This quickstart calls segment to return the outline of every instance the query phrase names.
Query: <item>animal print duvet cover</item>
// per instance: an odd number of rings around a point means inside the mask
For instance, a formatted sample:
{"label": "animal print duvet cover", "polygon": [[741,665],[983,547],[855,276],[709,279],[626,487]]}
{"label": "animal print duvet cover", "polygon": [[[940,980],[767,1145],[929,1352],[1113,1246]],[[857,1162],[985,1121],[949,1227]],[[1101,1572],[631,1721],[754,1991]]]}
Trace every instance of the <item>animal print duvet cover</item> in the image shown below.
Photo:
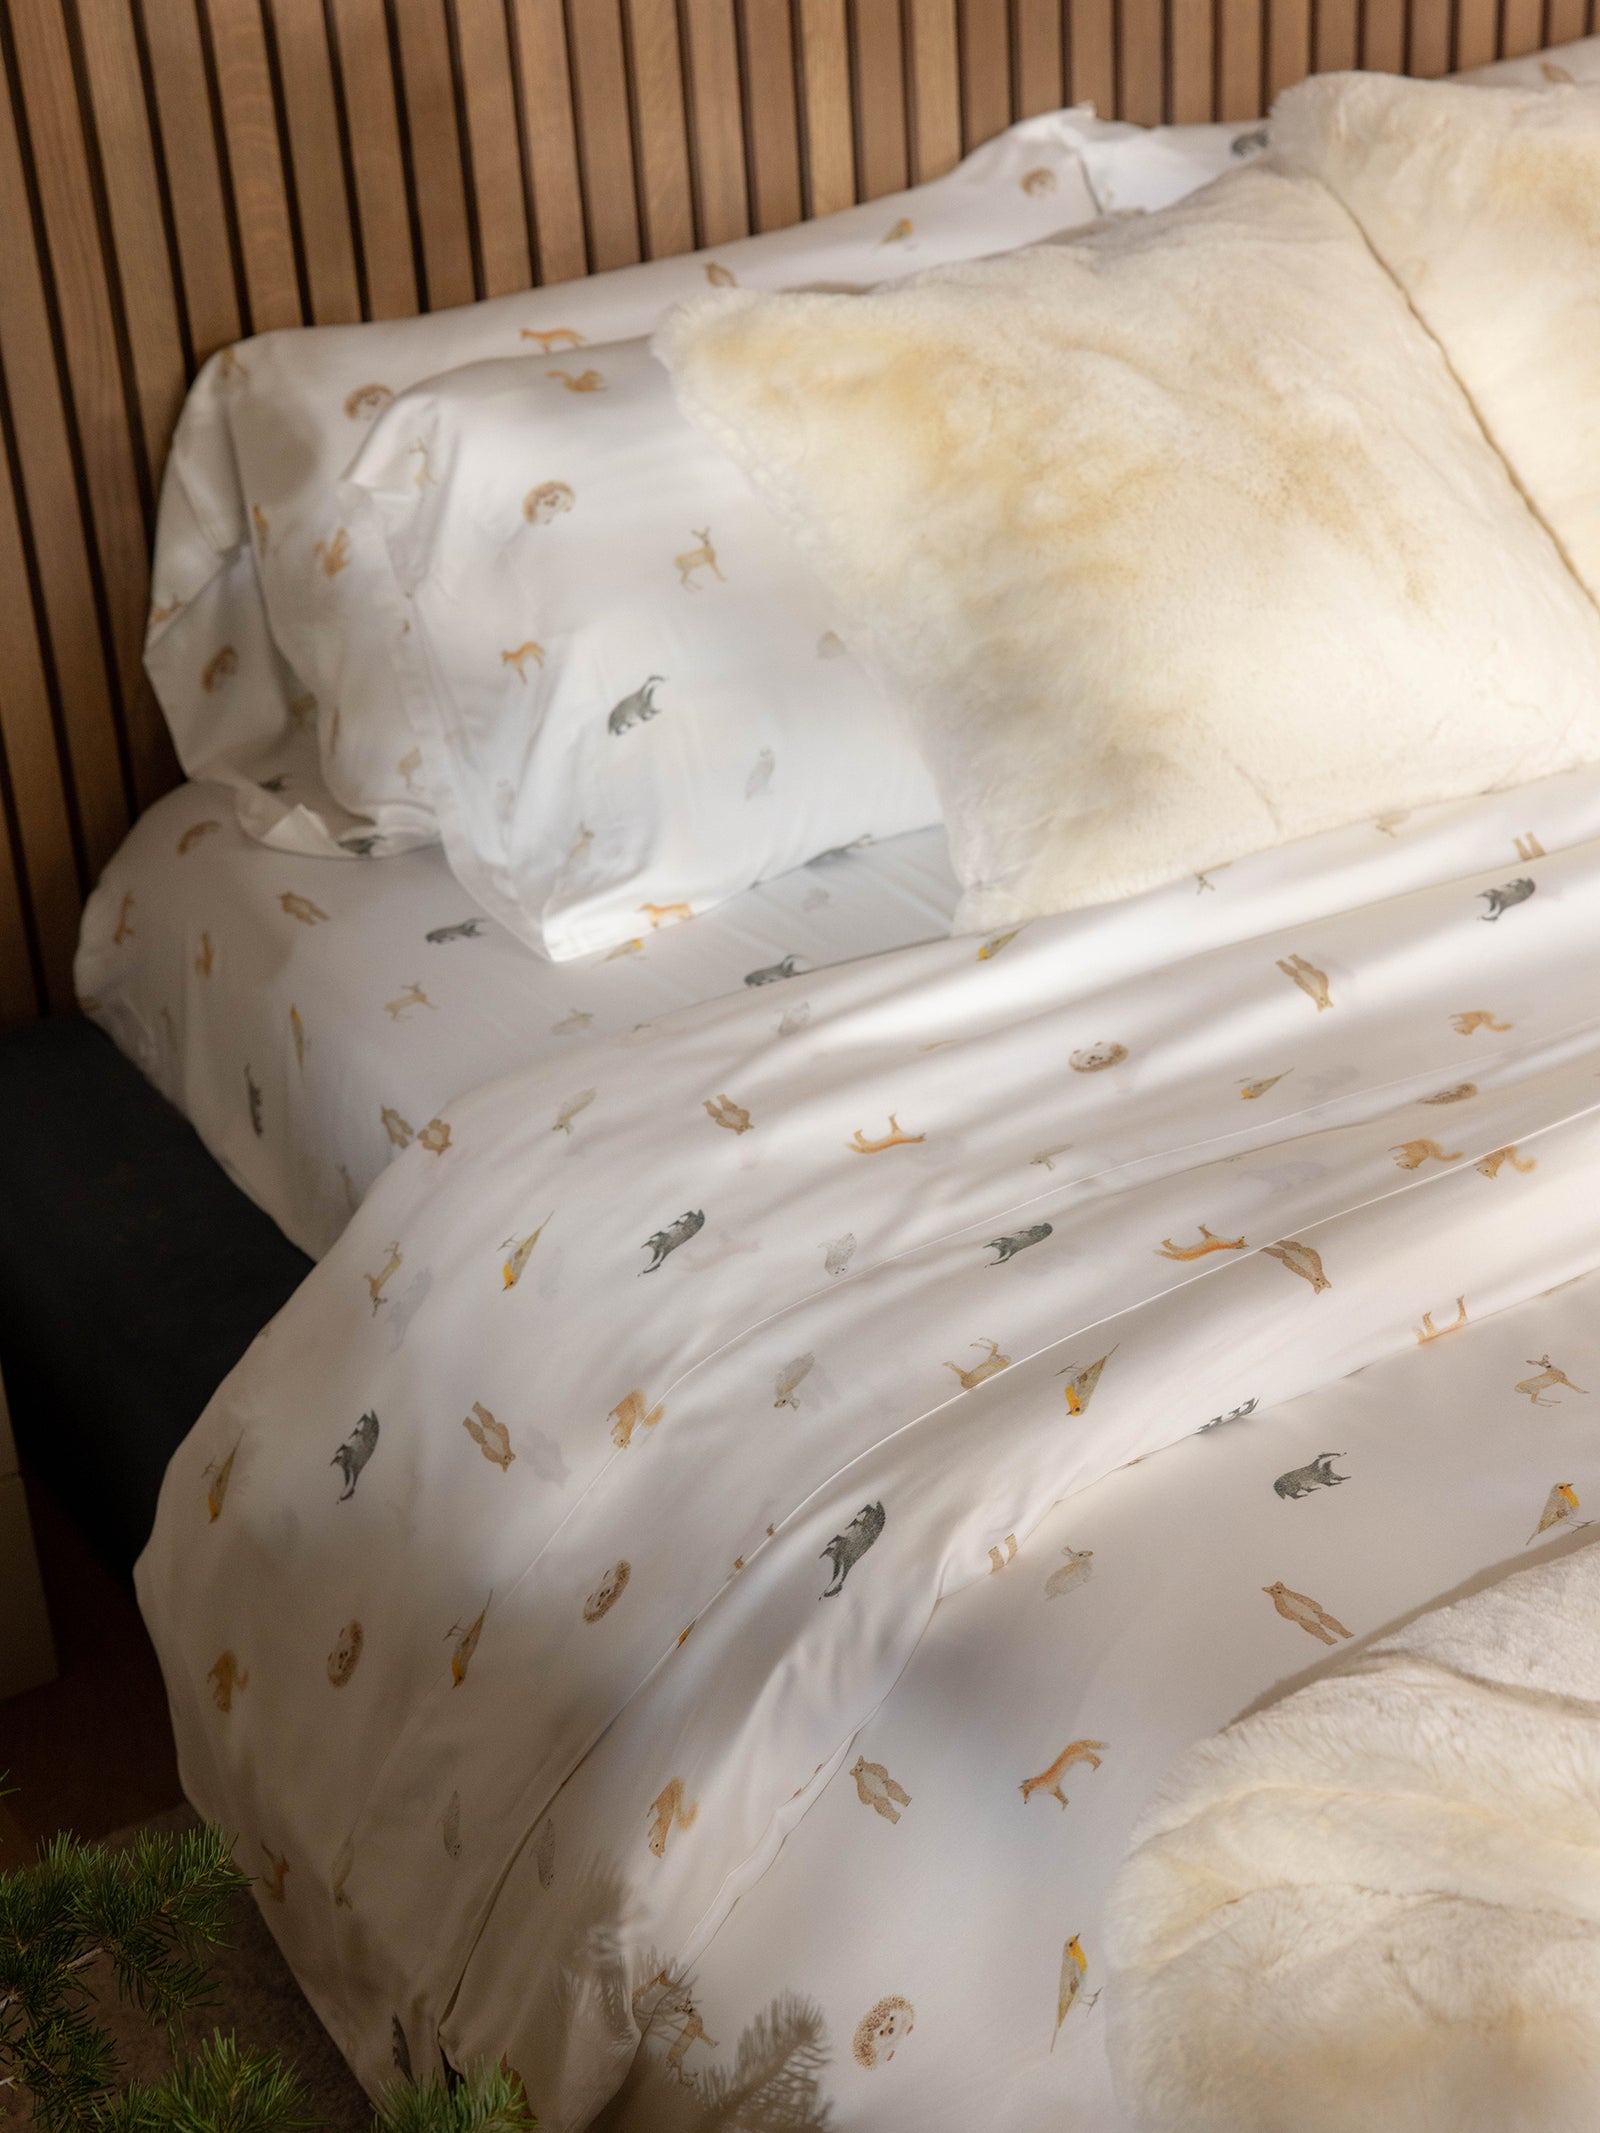
{"label": "animal print duvet cover", "polygon": [[[256,1341],[174,1461],[138,1584],[171,1690],[187,1788],[203,1811],[236,1829],[288,1958],[364,2081],[504,2055],[547,2126],[959,2128],[1116,2125],[1100,2047],[1095,1904],[1140,1801],[1175,1748],[1315,1659],[1580,1514],[1590,1482],[1582,1430],[1596,1369],[1582,1312],[1600,1256],[1600,776],[1589,773],[1373,829],[1362,858],[1290,898],[1275,854],[1195,884],[1233,907],[1209,950],[1168,963],[1158,936],[1130,948],[1130,906],[796,976],[594,1045],[583,1068],[594,1100],[571,1112],[572,1065],[508,1077],[451,1106],[447,1148],[401,1156],[299,1294]],[[403,1315],[397,1280],[428,1274]]]}

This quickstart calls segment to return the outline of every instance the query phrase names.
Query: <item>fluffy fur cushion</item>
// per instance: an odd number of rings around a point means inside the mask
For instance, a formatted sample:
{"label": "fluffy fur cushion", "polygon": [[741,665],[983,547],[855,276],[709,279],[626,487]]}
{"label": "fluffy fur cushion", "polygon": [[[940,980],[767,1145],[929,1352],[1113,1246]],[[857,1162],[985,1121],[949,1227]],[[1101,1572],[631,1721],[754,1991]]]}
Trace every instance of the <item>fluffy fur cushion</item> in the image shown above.
{"label": "fluffy fur cushion", "polygon": [[1118,2087],[1140,2125],[1167,2133],[1581,2133],[1600,2125],[1600,1546],[1589,1544],[1430,1614],[1186,1755],[1145,1811],[1108,1904],[1108,2030]]}
{"label": "fluffy fur cushion", "polygon": [[1318,177],[1342,199],[1434,334],[1516,477],[1594,596],[1600,599],[1600,87],[1475,88],[1348,73],[1318,78],[1284,95],[1273,114],[1273,143],[1279,154]]}
{"label": "fluffy fur cushion", "polygon": [[1314,182],[1252,167],[1159,214],[1106,224],[1084,238],[929,275],[867,296],[719,294],[679,308],[657,336],[687,411],[741,460],[824,572],[857,642],[918,716],[966,893],[957,925],[979,930],[1123,894],[1364,815],[1523,781],[1600,753],[1600,620],[1510,481],[1435,347],[1342,208]]}

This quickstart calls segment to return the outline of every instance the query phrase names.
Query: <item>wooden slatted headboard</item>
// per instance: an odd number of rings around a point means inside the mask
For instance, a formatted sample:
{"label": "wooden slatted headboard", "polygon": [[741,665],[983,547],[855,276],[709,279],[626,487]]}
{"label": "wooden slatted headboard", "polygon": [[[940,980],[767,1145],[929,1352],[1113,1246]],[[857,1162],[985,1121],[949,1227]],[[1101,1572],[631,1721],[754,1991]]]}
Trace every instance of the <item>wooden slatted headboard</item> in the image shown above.
{"label": "wooden slatted headboard", "polygon": [[70,965],[81,897],[135,814],[176,779],[176,765],[140,666],[150,533],[165,449],[189,376],[218,345],[269,327],[406,315],[774,228],[933,176],[1016,118],[1078,100],[1144,123],[1250,117],[1306,71],[1358,65],[1430,75],[1586,35],[1597,0],[0,0],[0,1024],[71,1007]]}

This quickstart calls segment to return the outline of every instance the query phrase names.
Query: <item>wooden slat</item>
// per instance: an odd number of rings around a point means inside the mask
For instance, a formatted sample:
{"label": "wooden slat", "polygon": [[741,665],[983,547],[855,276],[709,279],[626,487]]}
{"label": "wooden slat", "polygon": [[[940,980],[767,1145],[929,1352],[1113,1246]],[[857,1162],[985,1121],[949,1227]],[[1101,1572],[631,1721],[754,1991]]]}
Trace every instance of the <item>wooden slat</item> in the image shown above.
{"label": "wooden slat", "polygon": [[1282,90],[1306,77],[1311,65],[1311,0],[1267,0],[1267,106]]}
{"label": "wooden slat", "polygon": [[1213,0],[1170,0],[1171,30],[1171,120],[1178,124],[1205,123],[1211,119],[1214,105],[1214,66],[1216,27]]}
{"label": "wooden slat", "polygon": [[1016,89],[1016,117],[1024,118],[1055,110],[1062,105],[1064,92],[1061,0],[1016,0],[1014,27]]}
{"label": "wooden slat", "polygon": [[511,0],[515,66],[528,185],[531,196],[538,279],[551,284],[584,274],[587,262],[570,69],[562,0]]}
{"label": "wooden slat", "polygon": [[569,19],[572,71],[591,269],[597,271],[637,262],[641,256],[620,0],[585,0]]}
{"label": "wooden slat", "polygon": [[1011,60],[1009,30],[1009,0],[960,0],[960,32],[963,144],[967,152],[1006,128],[1011,118]]}
{"label": "wooden slat", "polygon": [[1119,52],[1119,116],[1140,125],[1156,125],[1162,121],[1164,109],[1164,31],[1161,0],[1119,0],[1118,36]]}
{"label": "wooden slat", "polygon": [[1501,31],[1502,57],[1519,57],[1538,50],[1543,41],[1543,0],[1503,0]]}
{"label": "wooden slat", "polygon": [[947,173],[960,159],[962,151],[962,93],[957,10],[957,0],[906,0],[907,72],[911,118],[911,173],[913,182],[922,183]]}
{"label": "wooden slat", "polygon": [[627,0],[644,248],[647,257],[669,256],[694,248],[694,217],[676,0]]}
{"label": "wooden slat", "polygon": [[152,486],[157,483],[186,385],[182,333],[137,45],[128,0],[94,0],[78,9],[78,20],[140,414],[143,449]]}
{"label": "wooden slat", "polygon": [[815,218],[852,205],[857,195],[846,0],[798,0],[801,31],[802,75],[802,132],[808,213]]}
{"label": "wooden slat", "polygon": [[689,119],[699,244],[713,247],[750,234],[750,212],[745,169],[745,130],[739,52],[733,0],[683,0]]}
{"label": "wooden slat", "polygon": [[1405,21],[1404,0],[1362,0],[1362,66],[1369,70],[1399,73],[1403,71],[1405,52]]}
{"label": "wooden slat", "polygon": [[507,20],[503,0],[456,0],[455,15],[484,296],[491,297],[527,288],[533,279]]}
{"label": "wooden slat", "polygon": [[300,230],[313,322],[320,324],[357,322],[362,312],[323,0],[273,0],[272,18],[298,204]]}
{"label": "wooden slat", "polygon": [[1338,71],[1354,69],[1359,66],[1359,0],[1317,0],[1315,64],[1318,71]]}
{"label": "wooden slat", "polygon": [[301,302],[270,72],[259,0],[206,0],[233,197],[253,332],[302,324]]}
{"label": "wooden slat", "polygon": [[1551,45],[1558,45],[1578,40],[1588,34],[1589,18],[1588,0],[1547,0],[1547,13],[1545,42]]}
{"label": "wooden slat", "polygon": [[473,302],[476,292],[466,194],[447,26],[441,0],[406,0],[396,9],[405,118],[429,309],[442,309]]}
{"label": "wooden slat", "polygon": [[[0,806],[0,1030],[32,1021],[46,1007],[36,989],[22,907],[25,878],[20,854],[14,854],[4,808]],[[4,749],[0,746],[0,776],[4,769]]]}
{"label": "wooden slat", "polygon": [[172,209],[191,350],[196,363],[239,338],[241,325],[218,144],[212,122],[201,39],[194,0],[163,0],[160,6],[144,9],[143,24],[159,122],[161,154]]}
{"label": "wooden slat", "polygon": [[797,100],[790,0],[740,0],[746,122],[750,169],[750,209],[753,229],[764,231],[787,227],[800,220],[803,212]]}
{"label": "wooden slat", "polygon": [[851,0],[855,155],[859,197],[867,201],[904,188],[908,182],[903,53],[899,0]]}
{"label": "wooden slat", "polygon": [[332,0],[332,15],[353,172],[368,315],[379,320],[413,315],[418,307],[418,292],[396,88],[383,0]]}
{"label": "wooden slat", "polygon": [[[141,664],[149,557],[134,438],[72,64],[58,0],[11,0],[13,36],[64,354],[71,409],[92,515],[93,549],[100,570],[116,682],[109,695],[127,717]],[[127,735],[141,793],[157,789],[162,771],[156,735],[134,709]]]}
{"label": "wooden slat", "polygon": [[71,965],[76,936],[79,892],[65,792],[24,558],[23,543],[6,452],[0,439],[0,675],[0,745],[18,819],[20,846],[13,854],[2,810],[0,814],[0,983],[0,1021],[22,1018],[34,989],[19,903],[9,898],[7,875],[18,862],[25,867],[49,1010],[64,1013],[72,1003]]}
{"label": "wooden slat", "polygon": [[[1117,105],[1113,0],[1068,0],[1069,54],[1069,101],[1074,104],[1091,103],[1100,117],[1114,117]],[[1249,4],[1249,0],[1237,0],[1239,5]]]}
{"label": "wooden slat", "polygon": [[1450,72],[1451,62],[1452,0],[1411,0],[1407,64],[1410,74],[1424,78],[1436,78]]}

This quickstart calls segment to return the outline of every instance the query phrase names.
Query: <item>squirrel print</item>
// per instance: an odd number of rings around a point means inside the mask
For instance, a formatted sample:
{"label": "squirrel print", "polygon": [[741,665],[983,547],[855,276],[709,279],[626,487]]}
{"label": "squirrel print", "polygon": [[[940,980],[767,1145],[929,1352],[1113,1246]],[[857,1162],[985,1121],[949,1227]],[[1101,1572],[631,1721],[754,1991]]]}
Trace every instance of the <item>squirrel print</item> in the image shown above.
{"label": "squirrel print", "polygon": [[1514,1143],[1486,1154],[1474,1166],[1485,1178],[1493,1179],[1507,1163],[1517,1173],[1526,1174],[1537,1168],[1537,1158],[1521,1158]]}
{"label": "squirrel print", "polygon": [[651,1804],[649,1815],[652,1825],[648,1846],[657,1859],[664,1856],[668,1839],[673,1829],[686,1830],[693,1826],[698,1814],[698,1803],[685,1802],[684,1779],[674,1776]]}
{"label": "squirrel print", "polygon": [[911,1804],[910,1796],[898,1782],[892,1778],[884,1765],[858,1757],[849,1775],[855,1782],[859,1800],[891,1823],[898,1823],[901,1809]]}
{"label": "squirrel print", "polygon": [[1577,1387],[1563,1371],[1552,1365],[1549,1355],[1545,1354],[1540,1359],[1529,1359],[1530,1367],[1538,1374],[1516,1383],[1514,1390],[1529,1397],[1533,1405],[1546,1407],[1558,1405],[1557,1401],[1544,1398],[1543,1394],[1559,1385],[1575,1393],[1586,1396],[1586,1389]]}
{"label": "squirrel print", "polygon": [[636,1428],[654,1429],[664,1416],[664,1405],[660,1404],[651,1409],[642,1390],[632,1390],[608,1413],[607,1420],[612,1426],[612,1441],[620,1449],[628,1449]]}
{"label": "squirrel print", "polygon": [[1085,1762],[1098,1771],[1102,1761],[1101,1753],[1108,1745],[1103,1741],[1075,1738],[1042,1773],[1022,1781],[1019,1788],[1025,1805],[1036,1791],[1043,1791],[1055,1798],[1064,1809],[1070,1804],[1061,1783],[1067,1770],[1079,1762]]}
{"label": "squirrel print", "polygon": [[1423,1138],[1400,1144],[1390,1151],[1397,1166],[1408,1171],[1416,1171],[1428,1160],[1446,1163],[1461,1160],[1464,1151],[1445,1151],[1435,1139]]}
{"label": "squirrel print", "polygon": [[1299,1626],[1324,1644],[1332,1646],[1340,1639],[1349,1639],[1352,1634],[1313,1598],[1291,1590],[1281,1580],[1261,1590],[1273,1600],[1276,1610],[1283,1619]]}
{"label": "squirrel print", "polygon": [[839,1593],[850,1571],[880,1537],[886,1522],[886,1516],[882,1502],[865,1504],[843,1533],[836,1535],[822,1552],[823,1558],[830,1560],[833,1567],[832,1580],[820,1597],[824,1599]]}

